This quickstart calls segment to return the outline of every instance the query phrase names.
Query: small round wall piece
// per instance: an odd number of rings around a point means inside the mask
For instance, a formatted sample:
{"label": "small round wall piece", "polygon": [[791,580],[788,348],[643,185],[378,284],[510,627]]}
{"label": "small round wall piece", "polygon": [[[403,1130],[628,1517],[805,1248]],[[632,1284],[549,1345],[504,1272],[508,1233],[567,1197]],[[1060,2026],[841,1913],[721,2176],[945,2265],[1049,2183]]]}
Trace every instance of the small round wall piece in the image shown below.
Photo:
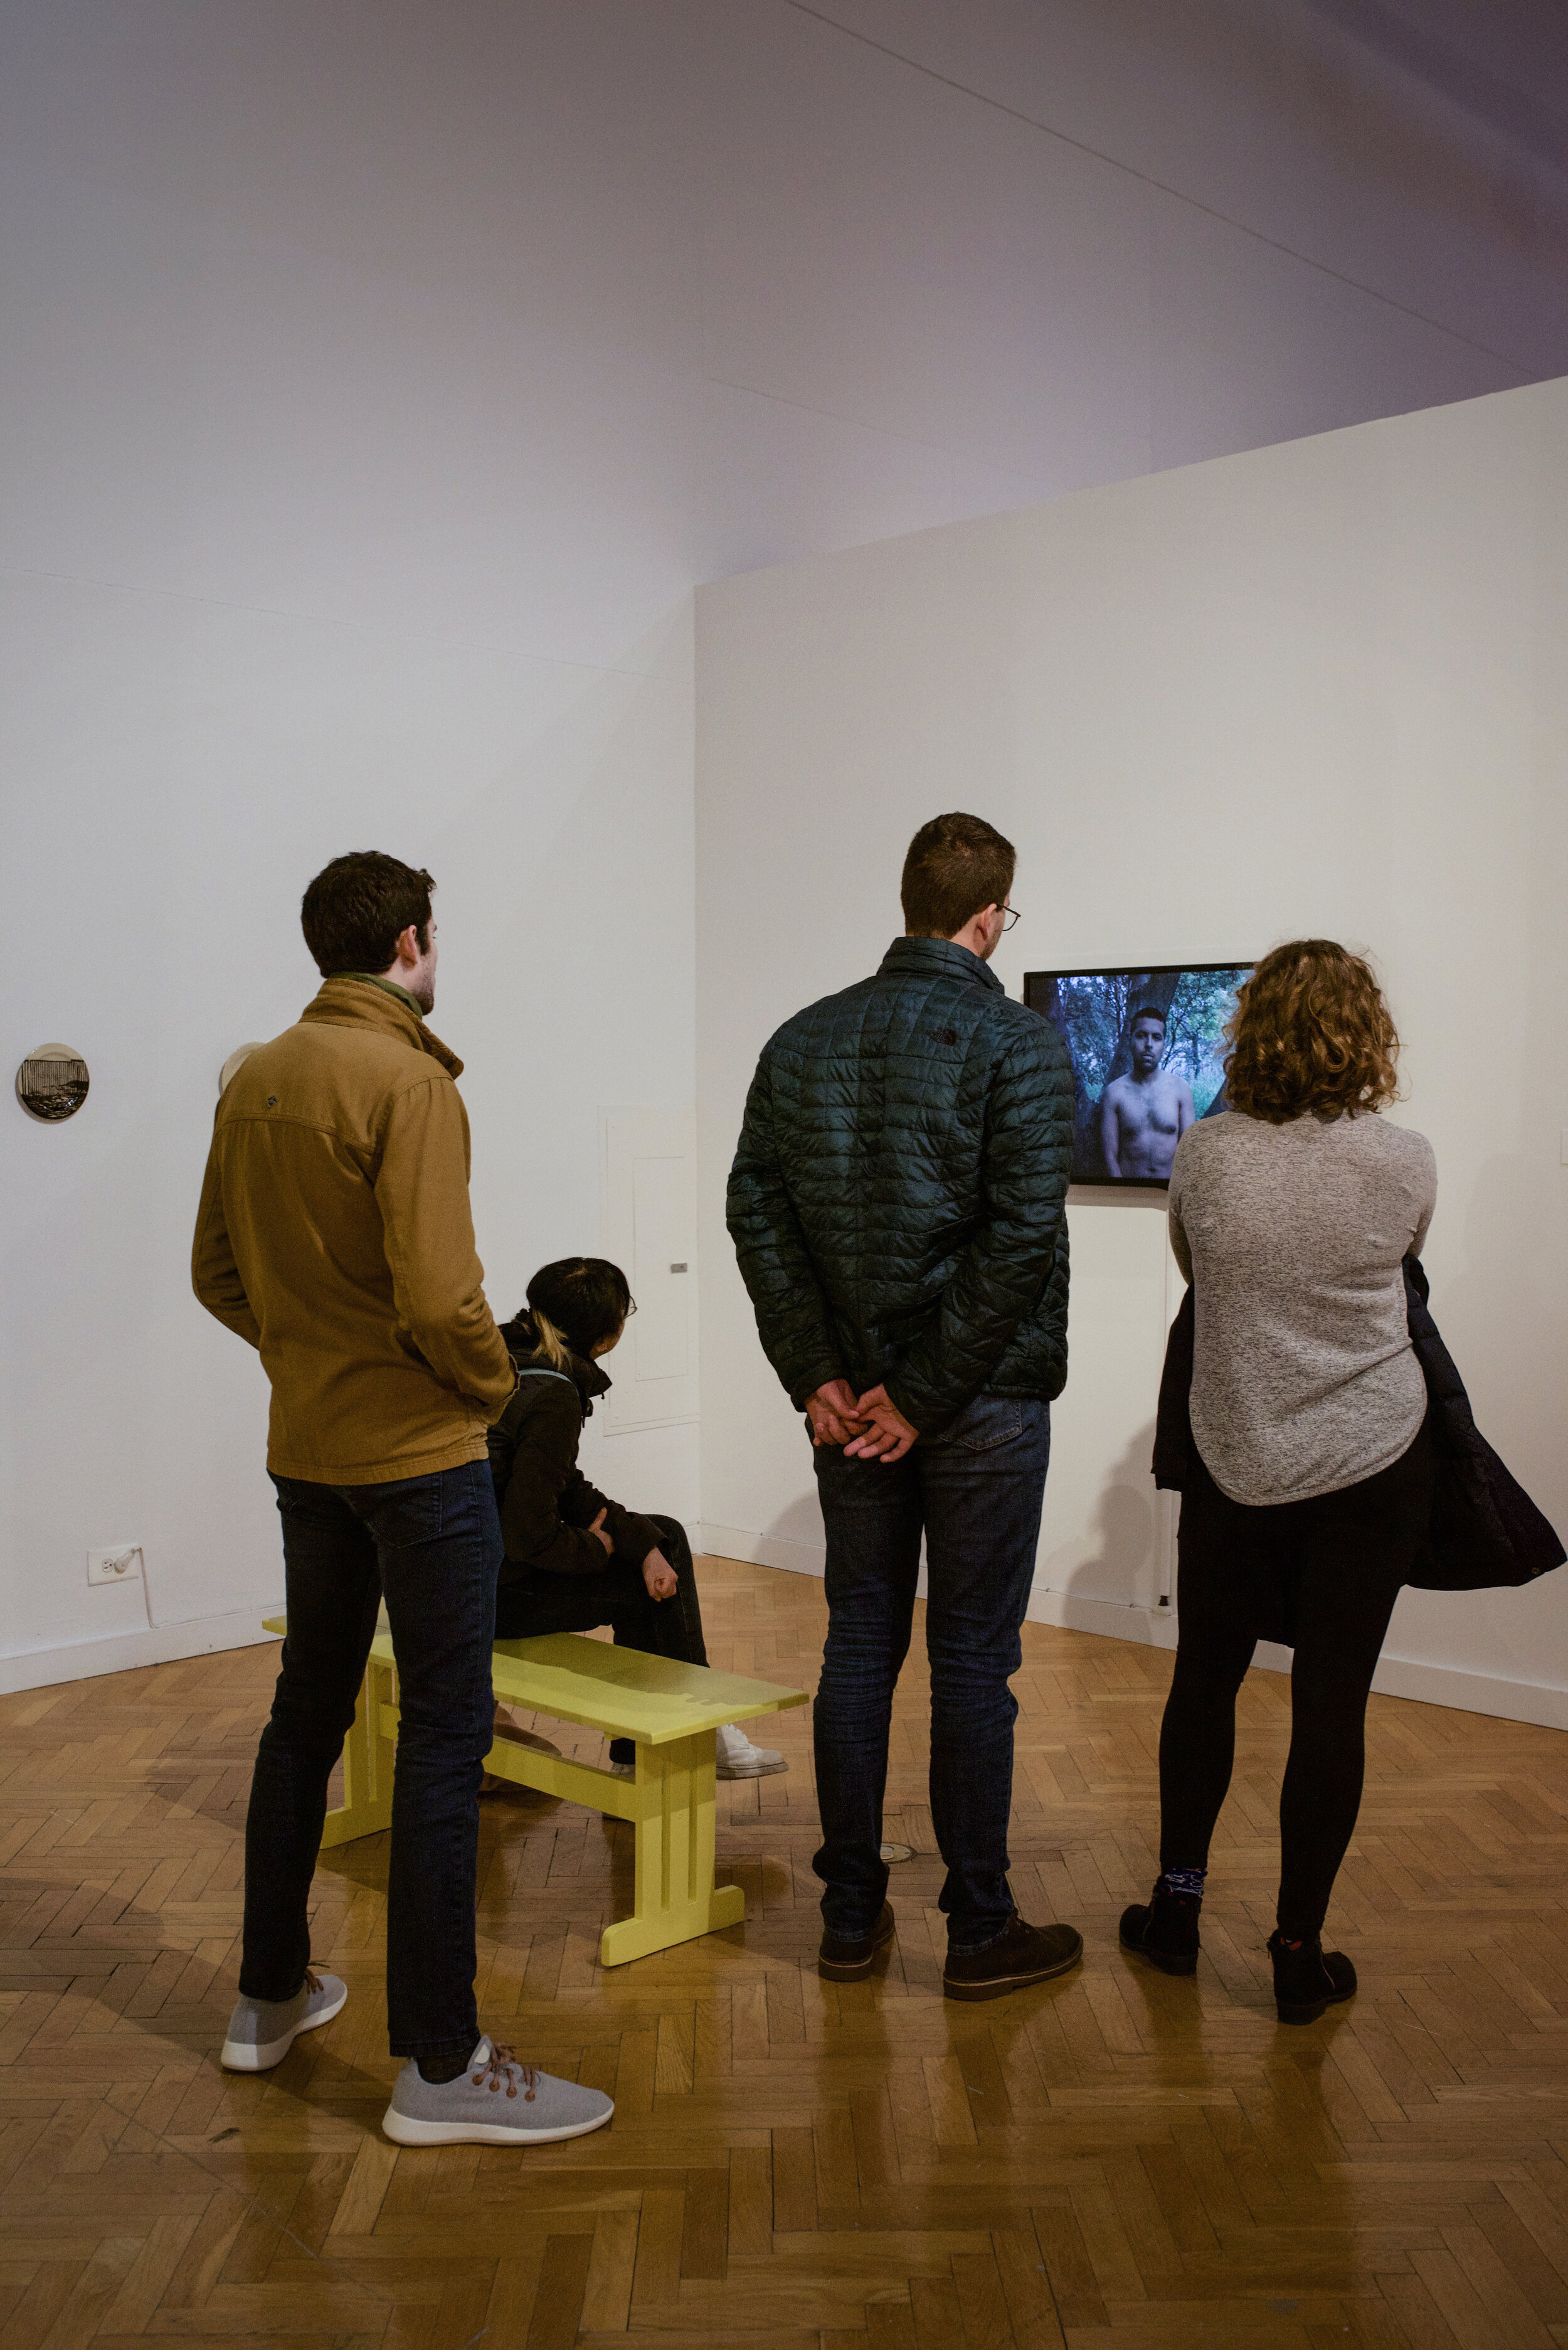
{"label": "small round wall piece", "polygon": [[89,1090],[89,1074],[86,1062],[75,1049],[62,1043],[47,1043],[35,1049],[21,1063],[16,1073],[16,1088],[18,1100],[29,1116],[41,1122],[55,1123],[70,1118],[83,1105]]}
{"label": "small round wall piece", "polygon": [[218,1090],[220,1097],[225,1092],[230,1082],[247,1058],[258,1048],[259,1040],[243,1045],[235,1049],[226,1059],[220,1072],[218,1081]]}

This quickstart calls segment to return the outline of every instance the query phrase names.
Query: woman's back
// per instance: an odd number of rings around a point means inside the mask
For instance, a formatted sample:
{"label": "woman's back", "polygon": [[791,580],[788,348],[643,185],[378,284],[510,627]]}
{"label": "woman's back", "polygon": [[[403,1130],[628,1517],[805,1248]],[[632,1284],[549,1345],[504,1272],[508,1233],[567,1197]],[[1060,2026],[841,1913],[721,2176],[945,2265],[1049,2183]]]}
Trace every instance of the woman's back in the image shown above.
{"label": "woman's back", "polygon": [[1236,1698],[1262,1638],[1292,1645],[1292,1738],[1280,1805],[1282,1863],[1276,1930],[1269,1943],[1281,2023],[1308,2023],[1356,1991],[1355,1966],[1321,1943],[1332,1889],[1355,1824],[1363,1787],[1366,1699],[1395,1604],[1430,1524],[1437,1463],[1424,1378],[1409,1339],[1401,1260],[1422,1246],[1436,1201],[1434,1157],[1426,1139],[1376,1114],[1396,1097],[1398,1034],[1370,963],[1332,940],[1293,940],[1264,955],[1239,993],[1225,1067],[1231,1109],[1190,1127],[1176,1149],[1168,1192],[1172,1245],[1191,1283],[1196,1318],[1189,1414],[1196,1457],[1185,1460],[1178,1545],[1178,1655],[1160,1735],[1161,1870],[1151,1901],[1124,1913],[1121,1941],[1173,1974],[1195,1971],[1211,1838],[1234,1769]]}
{"label": "woman's back", "polygon": [[1172,1246],[1195,1291],[1196,1326],[1191,1419],[1197,1449],[1219,1488],[1234,1501],[1258,1506],[1313,1498],[1377,1473],[1407,1451],[1420,1427],[1427,1405],[1425,1383],[1408,1341],[1401,1258],[1420,1250],[1436,1201],[1435,1159],[1426,1138],[1368,1111],[1327,1118],[1312,1112],[1277,1124],[1233,1110],[1190,1127],[1177,1150],[1168,1193]]}

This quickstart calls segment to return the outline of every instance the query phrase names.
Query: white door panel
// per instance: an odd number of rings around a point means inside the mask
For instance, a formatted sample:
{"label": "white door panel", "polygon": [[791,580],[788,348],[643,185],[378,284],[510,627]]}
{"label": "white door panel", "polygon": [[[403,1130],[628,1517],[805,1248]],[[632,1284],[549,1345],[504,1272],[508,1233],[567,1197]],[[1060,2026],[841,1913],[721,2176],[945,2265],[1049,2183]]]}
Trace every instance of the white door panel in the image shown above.
{"label": "white door panel", "polygon": [[607,1426],[612,1431],[691,1419],[696,1416],[695,1124],[693,1112],[618,1107],[603,1112],[606,1182],[606,1252],[626,1270],[639,1308],[607,1367],[615,1382],[607,1402]]}

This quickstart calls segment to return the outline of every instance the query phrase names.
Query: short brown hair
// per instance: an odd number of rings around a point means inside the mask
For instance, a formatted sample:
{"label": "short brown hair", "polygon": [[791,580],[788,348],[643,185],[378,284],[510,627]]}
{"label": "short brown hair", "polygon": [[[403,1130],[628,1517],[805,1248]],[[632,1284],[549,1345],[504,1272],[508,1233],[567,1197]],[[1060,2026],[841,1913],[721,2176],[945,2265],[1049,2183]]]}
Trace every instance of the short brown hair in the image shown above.
{"label": "short brown hair", "polygon": [[950,939],[987,905],[1004,903],[1012,884],[1016,860],[1014,847],[986,821],[963,813],[951,813],[931,819],[914,835],[904,863],[900,893],[908,934]]}
{"label": "short brown hair", "polygon": [[346,971],[381,974],[395,959],[398,940],[410,925],[415,927],[421,953],[428,949],[432,878],[426,870],[412,868],[379,852],[353,852],[332,860],[308,885],[302,902],[301,920],[306,943],[323,977]]}
{"label": "short brown hair", "polygon": [[1229,1100],[1233,1108],[1276,1124],[1313,1111],[1329,1115],[1376,1109],[1396,1096],[1399,1039],[1376,976],[1366,960],[1330,940],[1301,940],[1279,946],[1262,959],[1239,993],[1238,1006],[1228,1029],[1231,1047],[1225,1065]]}

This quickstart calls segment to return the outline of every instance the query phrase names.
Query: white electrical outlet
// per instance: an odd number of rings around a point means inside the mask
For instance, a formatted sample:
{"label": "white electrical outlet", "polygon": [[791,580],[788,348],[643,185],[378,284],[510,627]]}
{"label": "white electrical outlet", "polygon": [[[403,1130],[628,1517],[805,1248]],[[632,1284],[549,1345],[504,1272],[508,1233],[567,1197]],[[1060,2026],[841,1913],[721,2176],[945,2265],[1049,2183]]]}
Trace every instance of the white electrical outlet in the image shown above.
{"label": "white electrical outlet", "polygon": [[138,1545],[99,1550],[89,1550],[88,1554],[88,1578],[89,1585],[107,1585],[133,1582],[141,1578],[143,1567],[142,1547]]}

